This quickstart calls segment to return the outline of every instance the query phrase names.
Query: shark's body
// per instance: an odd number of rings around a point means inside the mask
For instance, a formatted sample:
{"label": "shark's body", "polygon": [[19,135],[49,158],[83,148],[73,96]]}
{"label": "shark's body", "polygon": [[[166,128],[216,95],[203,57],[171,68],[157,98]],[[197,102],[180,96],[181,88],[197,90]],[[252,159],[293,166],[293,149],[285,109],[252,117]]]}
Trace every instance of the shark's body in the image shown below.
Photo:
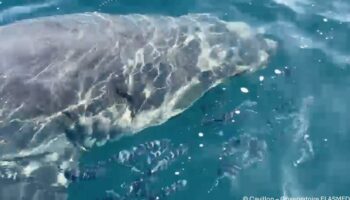
{"label": "shark's body", "polygon": [[209,15],[189,15],[175,18],[171,17],[138,15],[115,16],[96,13],[87,13],[59,16],[47,17],[23,21],[0,27],[0,170],[0,196],[9,195],[11,189],[22,187],[19,197],[24,196],[29,199],[66,198],[64,194],[53,192],[47,193],[47,186],[58,189],[68,183],[59,170],[74,165],[80,150],[91,148],[94,144],[101,145],[109,139],[115,138],[124,133],[135,133],[147,127],[162,123],[187,108],[198,98],[225,78],[230,77],[248,70],[254,70],[266,64],[270,52],[275,46],[274,42],[259,37],[244,23],[225,22]]}

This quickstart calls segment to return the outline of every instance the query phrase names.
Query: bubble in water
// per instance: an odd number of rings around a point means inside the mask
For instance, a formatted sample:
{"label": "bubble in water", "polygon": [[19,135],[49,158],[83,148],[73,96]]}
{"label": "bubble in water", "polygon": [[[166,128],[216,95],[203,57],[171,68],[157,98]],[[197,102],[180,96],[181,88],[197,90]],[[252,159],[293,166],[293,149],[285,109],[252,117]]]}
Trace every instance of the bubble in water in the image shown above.
{"label": "bubble in water", "polygon": [[278,75],[282,74],[282,71],[278,69],[276,69],[275,68],[274,73]]}
{"label": "bubble in water", "polygon": [[240,89],[242,93],[248,93],[250,91],[245,87],[241,87]]}
{"label": "bubble in water", "polygon": [[264,81],[264,76],[259,76],[259,81],[262,81],[260,82]]}

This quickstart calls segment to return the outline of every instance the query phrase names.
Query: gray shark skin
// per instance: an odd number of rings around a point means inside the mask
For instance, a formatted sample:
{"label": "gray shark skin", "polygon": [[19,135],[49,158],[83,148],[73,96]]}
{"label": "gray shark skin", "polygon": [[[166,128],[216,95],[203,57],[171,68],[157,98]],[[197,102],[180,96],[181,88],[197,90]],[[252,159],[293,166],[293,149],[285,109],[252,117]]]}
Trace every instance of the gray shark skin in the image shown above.
{"label": "gray shark skin", "polygon": [[197,14],[175,17],[140,15],[132,15],[116,16],[98,13],[85,13],[46,17],[21,21],[0,27],[0,189],[0,197],[18,199],[66,199],[65,188],[69,182],[64,176],[62,170],[76,165],[80,150],[88,150],[95,145],[102,145],[109,140],[117,138],[124,134],[136,133],[148,127],[160,124],[183,111],[210,89],[218,84],[224,79],[246,71],[253,71],[267,64],[268,58],[276,46],[274,42],[257,34],[246,24],[239,22],[226,22],[207,14]]}

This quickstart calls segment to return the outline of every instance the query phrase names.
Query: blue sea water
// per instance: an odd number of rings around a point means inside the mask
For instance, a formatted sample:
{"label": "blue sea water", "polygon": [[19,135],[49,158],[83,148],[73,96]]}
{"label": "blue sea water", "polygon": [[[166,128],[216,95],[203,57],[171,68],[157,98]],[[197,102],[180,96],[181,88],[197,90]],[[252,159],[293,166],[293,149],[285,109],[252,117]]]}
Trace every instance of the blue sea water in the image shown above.
{"label": "blue sea water", "polygon": [[[142,13],[178,16],[190,13],[210,13],[228,21],[244,21],[262,33],[278,42],[278,47],[272,59],[266,68],[229,79],[207,93],[184,112],[159,126],[152,127],[134,135],[125,137],[84,153],[80,160],[81,166],[97,165],[98,161],[105,160],[125,149],[130,149],[146,142],[161,140],[168,140],[171,144],[169,152],[180,146],[186,146],[189,150],[175,159],[164,169],[153,175],[146,176],[150,168],[145,160],[136,156],[133,162],[143,170],[144,174],[132,170],[130,166],[114,163],[104,165],[103,174],[95,180],[75,182],[69,185],[69,200],[106,198],[106,191],[113,191],[122,196],[129,193],[132,186],[134,193],[125,199],[156,199],[157,194],[164,194],[164,188],[182,179],[187,183],[176,192],[166,195],[166,199],[211,200],[241,199],[245,196],[268,197],[292,196],[297,197],[310,197],[350,195],[350,115],[350,2],[339,0],[328,1],[322,0],[155,0],[84,0],[32,0],[0,0],[0,24],[7,24],[18,20],[43,16],[92,11],[104,12],[114,14]],[[249,93],[244,93],[242,88],[247,88]],[[131,184],[141,179],[136,186]]]}

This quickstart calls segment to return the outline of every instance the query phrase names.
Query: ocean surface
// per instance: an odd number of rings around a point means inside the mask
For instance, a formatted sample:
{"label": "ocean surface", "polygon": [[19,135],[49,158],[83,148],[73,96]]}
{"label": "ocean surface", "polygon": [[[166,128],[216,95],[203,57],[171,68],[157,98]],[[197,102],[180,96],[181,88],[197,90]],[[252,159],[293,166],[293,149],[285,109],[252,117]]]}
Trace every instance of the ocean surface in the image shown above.
{"label": "ocean surface", "polygon": [[[282,196],[298,197],[345,196],[350,194],[350,37],[350,1],[344,0],[146,0],[0,0],[0,24],[4,25],[19,20],[46,16],[95,11],[119,15],[134,13],[157,15],[179,16],[191,13],[209,13],[227,21],[242,21],[250,25],[260,33],[278,42],[278,47],[266,68],[230,78],[208,92],[185,111],[161,125],[148,128],[138,133],[106,144],[83,153],[79,161],[82,170],[98,171],[93,180],[73,180],[68,187],[68,199],[73,200],[106,199],[134,199],[211,200],[241,199],[245,196],[266,197],[278,198]],[[106,163],[102,161],[114,159],[118,161]]]}

